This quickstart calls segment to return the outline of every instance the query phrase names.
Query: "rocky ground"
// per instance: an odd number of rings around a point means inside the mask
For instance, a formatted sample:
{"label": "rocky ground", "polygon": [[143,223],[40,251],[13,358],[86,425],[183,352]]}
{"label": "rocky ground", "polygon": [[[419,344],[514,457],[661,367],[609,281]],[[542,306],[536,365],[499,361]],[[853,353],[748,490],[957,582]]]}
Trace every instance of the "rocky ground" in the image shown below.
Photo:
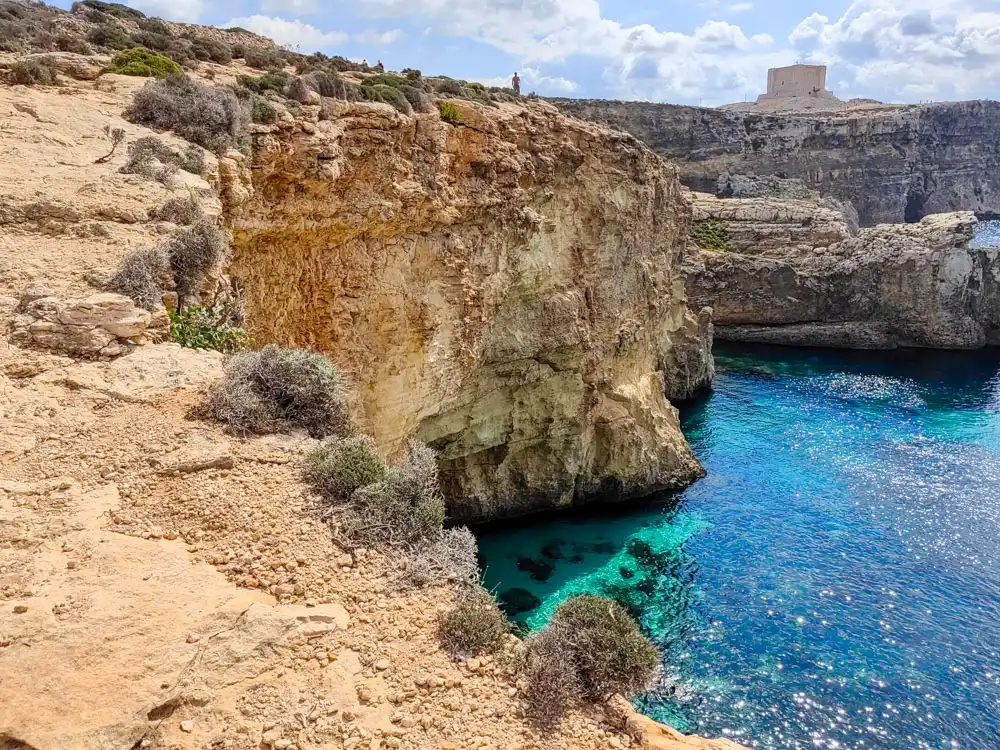
{"label": "rocky ground", "polygon": [[[448,589],[409,590],[399,584],[397,568],[377,552],[339,549],[299,477],[298,460],[310,441],[301,435],[238,440],[188,415],[203,389],[221,375],[222,356],[155,342],[155,331],[132,338],[140,345],[124,357],[81,359],[21,346],[0,326],[0,709],[0,747],[52,748],[489,748],[732,747],[677,735],[618,705],[571,713],[557,729],[539,729],[524,720],[518,682],[506,668],[488,659],[455,661],[438,647],[434,618],[452,600]],[[217,210],[212,173],[205,182],[189,176],[171,189],[134,175],[119,175],[125,148],[107,163],[95,163],[108,149],[103,126],[124,127],[129,141],[149,132],[121,120],[121,112],[142,80],[104,74],[95,80],[65,79],[61,87],[0,86],[0,311],[5,321],[35,299],[53,297],[64,307],[95,294],[92,274],[110,269],[128,250],[152,243],[172,228],[149,219],[149,211],[169,197],[193,190],[209,213]],[[91,320],[84,328],[110,330],[106,320]]]}

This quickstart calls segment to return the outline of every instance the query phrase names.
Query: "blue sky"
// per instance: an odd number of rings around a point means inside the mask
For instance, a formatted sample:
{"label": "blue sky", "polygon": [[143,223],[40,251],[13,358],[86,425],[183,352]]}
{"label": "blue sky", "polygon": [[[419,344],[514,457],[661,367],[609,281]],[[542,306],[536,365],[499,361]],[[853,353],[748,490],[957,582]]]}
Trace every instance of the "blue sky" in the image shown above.
{"label": "blue sky", "polygon": [[523,89],[543,94],[716,105],[755,97],[765,87],[767,68],[801,61],[829,64],[828,86],[842,98],[873,97],[889,102],[1000,97],[1000,0],[688,0],[354,0],[348,3],[319,0],[127,0],[130,5],[164,18],[218,25],[240,25],[301,49],[383,61],[388,69],[418,68],[426,72],[494,83],[506,82],[514,70],[520,71]]}

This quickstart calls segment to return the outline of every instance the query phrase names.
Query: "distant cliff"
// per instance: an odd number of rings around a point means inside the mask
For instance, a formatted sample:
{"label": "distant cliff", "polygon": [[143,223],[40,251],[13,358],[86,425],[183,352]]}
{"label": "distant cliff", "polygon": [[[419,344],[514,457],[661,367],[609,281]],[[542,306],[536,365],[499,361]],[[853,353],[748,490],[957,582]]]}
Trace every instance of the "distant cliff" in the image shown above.
{"label": "distant cliff", "polygon": [[585,100],[553,100],[564,112],[630,132],[679,166],[682,182],[696,191],[714,192],[717,179],[723,173],[770,175],[797,178],[826,195],[851,202],[856,208],[863,226],[919,220],[929,214],[964,210],[984,214],[1000,214],[1000,102],[982,101],[858,110],[840,113],[768,115],[662,104]]}
{"label": "distant cliff", "polygon": [[694,240],[703,246],[689,279],[688,294],[694,304],[713,307],[718,339],[777,344],[872,349],[911,347],[971,349],[1000,344],[1000,248],[969,249],[976,219],[970,212],[935,215],[914,224],[877,226],[852,235],[841,213],[815,202],[769,198],[724,200],[693,193]]}

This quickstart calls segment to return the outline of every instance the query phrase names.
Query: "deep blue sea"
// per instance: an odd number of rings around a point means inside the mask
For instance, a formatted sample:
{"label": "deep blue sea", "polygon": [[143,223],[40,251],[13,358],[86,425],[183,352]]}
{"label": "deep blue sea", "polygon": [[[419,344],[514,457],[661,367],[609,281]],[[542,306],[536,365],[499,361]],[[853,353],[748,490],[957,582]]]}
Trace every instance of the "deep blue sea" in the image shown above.
{"label": "deep blue sea", "polygon": [[863,353],[717,346],[718,377],[712,394],[682,409],[683,428],[708,475],[682,493],[600,515],[571,514],[527,525],[523,522],[479,531],[487,584],[527,626],[538,627],[562,598],[585,591],[615,597],[631,608],[663,653],[663,671],[655,688],[634,701],[645,712],[686,732],[728,737],[755,748],[823,748],[899,750],[1000,747],[1000,351]]}

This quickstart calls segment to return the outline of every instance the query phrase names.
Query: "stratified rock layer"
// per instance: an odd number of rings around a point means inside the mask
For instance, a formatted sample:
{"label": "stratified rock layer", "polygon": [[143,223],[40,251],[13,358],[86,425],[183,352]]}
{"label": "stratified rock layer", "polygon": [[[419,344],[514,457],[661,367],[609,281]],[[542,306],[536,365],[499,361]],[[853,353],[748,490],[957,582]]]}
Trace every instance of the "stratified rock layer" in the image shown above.
{"label": "stratified rock layer", "polygon": [[[322,120],[257,134],[251,182],[237,163],[224,160],[221,169],[235,249],[231,272],[242,289],[255,339],[323,350],[348,373],[356,385],[358,418],[387,452],[396,452],[412,434],[439,450],[453,515],[466,519],[497,518],[594,499],[619,500],[687,484],[702,473],[680,432],[677,414],[664,395],[687,396],[712,378],[710,314],[694,315],[686,304],[681,268],[691,218],[674,169],[630,137],[567,118],[545,103],[488,109],[460,101],[462,125],[450,126],[435,114],[405,117],[385,106],[326,101]],[[305,107],[304,116],[317,119],[318,109]]]}
{"label": "stratified rock layer", "polygon": [[698,191],[713,192],[718,178],[726,173],[770,175],[799,179],[824,194],[853,203],[864,226],[915,221],[929,214],[967,210],[979,213],[1000,213],[1000,102],[976,101],[918,106],[864,108],[846,112],[770,115],[652,103],[574,100],[556,100],[559,107],[568,114],[618,128],[635,135],[678,166],[683,183]]}
{"label": "stratified rock layer", "polygon": [[726,231],[725,248],[701,251],[688,288],[693,302],[713,306],[717,338],[749,342],[870,349],[887,349],[907,346],[952,349],[972,349],[1000,343],[1000,248],[969,249],[977,218],[970,212],[928,216],[918,224],[880,225],[851,236],[841,214],[814,202],[768,198],[722,200],[703,194],[692,195],[695,222],[715,222]]}

